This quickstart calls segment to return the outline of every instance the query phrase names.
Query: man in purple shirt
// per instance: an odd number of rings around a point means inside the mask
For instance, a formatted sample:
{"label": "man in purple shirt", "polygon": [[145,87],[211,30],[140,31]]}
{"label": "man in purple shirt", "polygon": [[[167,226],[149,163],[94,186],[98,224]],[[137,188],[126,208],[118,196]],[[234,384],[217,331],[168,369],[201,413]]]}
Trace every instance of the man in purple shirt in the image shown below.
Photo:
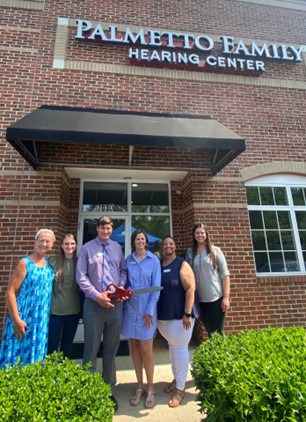
{"label": "man in purple shirt", "polygon": [[123,303],[114,306],[108,296],[107,288],[107,284],[111,282],[119,286],[125,287],[127,274],[125,260],[120,244],[110,239],[113,229],[113,222],[111,218],[107,216],[103,216],[96,222],[97,237],[83,245],[78,258],[76,272],[76,280],[85,296],[83,309],[84,331],[84,347],[83,364],[91,363],[90,372],[96,372],[97,356],[103,334],[102,375],[103,379],[106,383],[111,385],[112,393],[111,399],[113,400],[116,411],[119,405],[113,395],[113,390],[116,384],[116,377],[115,358],[120,342],[120,335],[122,322],[123,308]]}

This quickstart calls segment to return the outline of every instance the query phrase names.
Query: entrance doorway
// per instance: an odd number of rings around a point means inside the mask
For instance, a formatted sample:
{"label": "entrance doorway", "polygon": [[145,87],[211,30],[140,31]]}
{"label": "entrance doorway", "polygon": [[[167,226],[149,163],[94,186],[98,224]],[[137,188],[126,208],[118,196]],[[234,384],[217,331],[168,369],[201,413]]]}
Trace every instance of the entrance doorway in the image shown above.
{"label": "entrance doorway", "polygon": [[126,182],[83,181],[81,193],[80,220],[78,239],[79,248],[88,241],[96,237],[96,220],[103,215],[108,215],[114,220],[114,229],[111,238],[121,244],[123,250],[126,256],[131,253],[130,239],[132,232],[139,228],[144,229],[148,236],[150,250],[154,251],[154,244],[165,236],[171,233],[171,217],[170,188],[169,183],[143,182],[128,181]]}
{"label": "entrance doorway", "polygon": [[[80,209],[79,219],[78,244],[79,251],[83,244],[96,237],[96,223],[97,219],[104,215],[111,217],[114,223],[113,232],[111,238],[119,243],[122,247],[125,257],[131,253],[131,245],[130,243],[131,233],[138,228],[142,228],[146,231],[149,242],[149,249],[153,251],[155,242],[160,240],[165,236],[171,233],[171,222],[170,183],[144,182],[127,181],[123,182],[115,181],[103,181],[83,180],[81,186]],[[74,353],[75,357],[81,358],[83,349],[84,339],[83,324],[81,320],[74,341]],[[125,353],[126,349],[127,339],[121,338],[121,353]]]}

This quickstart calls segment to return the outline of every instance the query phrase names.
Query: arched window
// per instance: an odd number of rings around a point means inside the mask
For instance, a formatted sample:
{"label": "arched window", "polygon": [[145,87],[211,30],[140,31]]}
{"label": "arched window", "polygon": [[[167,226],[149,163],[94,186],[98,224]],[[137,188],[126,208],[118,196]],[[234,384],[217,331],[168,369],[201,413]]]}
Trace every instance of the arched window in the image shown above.
{"label": "arched window", "polygon": [[260,177],[246,183],[247,200],[256,269],[258,274],[285,273],[306,273],[306,177],[290,175],[274,175],[268,176]]}

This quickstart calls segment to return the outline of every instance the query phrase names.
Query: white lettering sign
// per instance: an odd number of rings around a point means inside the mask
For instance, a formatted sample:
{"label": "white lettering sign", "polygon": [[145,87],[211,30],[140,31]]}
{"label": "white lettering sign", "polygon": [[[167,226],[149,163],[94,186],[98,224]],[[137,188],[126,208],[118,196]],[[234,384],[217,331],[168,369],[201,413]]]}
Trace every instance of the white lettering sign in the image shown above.
{"label": "white lettering sign", "polygon": [[[78,19],[76,39],[80,41],[98,41],[106,43],[129,45],[128,56],[134,63],[139,64],[175,66],[196,67],[200,70],[226,70],[231,71],[236,70],[244,72],[260,74],[265,71],[265,59],[282,61],[299,62],[303,61],[302,54],[306,49],[305,45],[297,46],[264,42],[260,45],[253,41],[248,45],[241,39],[225,35],[221,35],[217,46],[212,38],[205,34],[197,35],[178,32],[162,31],[154,29],[145,30],[141,27],[134,33],[129,26],[119,31],[117,25],[109,25],[105,28],[101,23],[95,24],[88,20]],[[223,56],[213,55],[213,49],[220,51],[221,47]]]}

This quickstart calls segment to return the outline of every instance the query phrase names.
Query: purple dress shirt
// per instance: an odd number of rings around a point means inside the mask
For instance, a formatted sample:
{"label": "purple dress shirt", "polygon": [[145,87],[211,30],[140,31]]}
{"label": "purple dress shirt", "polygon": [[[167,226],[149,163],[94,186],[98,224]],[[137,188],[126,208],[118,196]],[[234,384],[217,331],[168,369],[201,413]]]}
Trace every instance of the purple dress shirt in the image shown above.
{"label": "purple dress shirt", "polygon": [[[97,237],[82,246],[77,262],[76,273],[76,280],[82,291],[84,292],[85,296],[95,301],[100,295],[100,293],[106,290],[107,286],[103,284],[103,249],[102,245],[105,244]],[[114,284],[121,286],[125,286],[126,282],[127,273],[125,261],[121,246],[118,242],[109,239],[106,243],[107,252],[109,256],[109,262],[111,275],[112,275]]]}

